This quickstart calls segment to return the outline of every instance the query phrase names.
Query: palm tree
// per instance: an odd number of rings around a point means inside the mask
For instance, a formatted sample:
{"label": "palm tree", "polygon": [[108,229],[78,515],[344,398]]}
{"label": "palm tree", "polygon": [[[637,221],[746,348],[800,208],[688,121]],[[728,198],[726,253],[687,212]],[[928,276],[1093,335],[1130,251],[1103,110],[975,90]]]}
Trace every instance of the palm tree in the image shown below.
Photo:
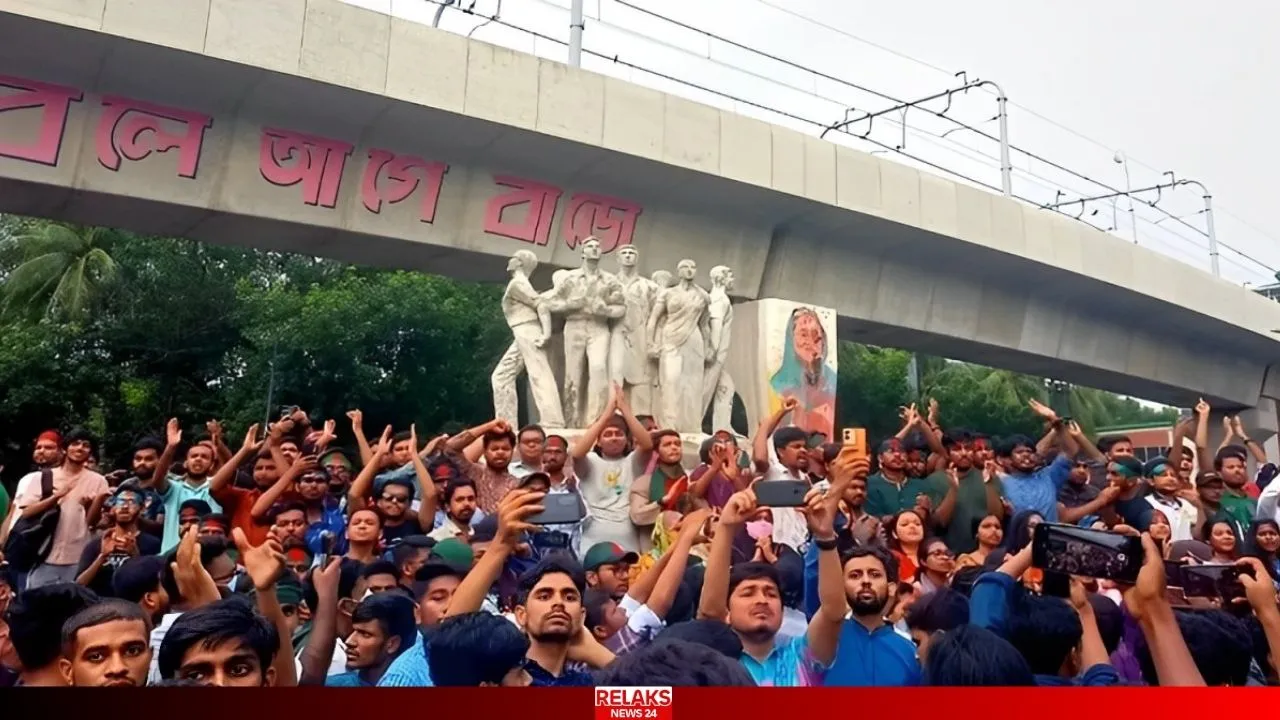
{"label": "palm tree", "polygon": [[41,222],[14,238],[12,247],[22,261],[4,278],[0,311],[5,316],[26,315],[34,319],[41,318],[75,320],[82,319],[103,291],[119,275],[119,267],[106,250],[110,232],[100,228],[81,228],[62,224]]}

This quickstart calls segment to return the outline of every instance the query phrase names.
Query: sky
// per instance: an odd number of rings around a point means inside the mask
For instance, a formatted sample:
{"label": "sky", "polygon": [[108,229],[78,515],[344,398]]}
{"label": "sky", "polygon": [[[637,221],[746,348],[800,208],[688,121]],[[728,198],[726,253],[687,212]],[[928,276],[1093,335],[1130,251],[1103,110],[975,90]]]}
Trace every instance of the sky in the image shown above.
{"label": "sky", "polygon": [[[1280,9],[1263,2],[1234,2],[1229,13],[1192,0],[1110,2],[1082,0],[1066,5],[1046,0],[914,0],[898,3],[851,0],[586,0],[583,67],[814,134],[846,116],[845,108],[874,112],[951,89],[977,79],[996,81],[1008,95],[1015,195],[1039,205],[1155,185],[1174,178],[1200,181],[1212,193],[1222,276],[1235,283],[1269,284],[1280,265],[1280,218],[1270,211],[1280,153],[1271,124],[1279,101],[1265,93],[1280,65],[1280,49],[1272,39]],[[828,139],[941,174],[931,163],[978,183],[1000,188],[998,144],[945,119],[912,109],[904,117],[892,112],[873,121],[867,140],[835,132]],[[1139,244],[1209,271],[1204,204],[1198,186],[1182,188],[1137,194],[1132,217],[1125,197],[1061,208],[1102,229]],[[569,0],[502,0],[497,22],[483,22],[498,10],[498,0],[474,0],[474,15],[446,8],[440,28],[563,62],[568,55],[564,44],[534,37],[529,30],[562,41],[569,37]],[[946,116],[997,135],[995,95],[977,89],[955,95]],[[345,0],[354,4],[429,24],[439,6],[430,0]],[[943,98],[923,105],[940,112],[947,103]],[[868,129],[865,122],[851,126],[859,135]]]}

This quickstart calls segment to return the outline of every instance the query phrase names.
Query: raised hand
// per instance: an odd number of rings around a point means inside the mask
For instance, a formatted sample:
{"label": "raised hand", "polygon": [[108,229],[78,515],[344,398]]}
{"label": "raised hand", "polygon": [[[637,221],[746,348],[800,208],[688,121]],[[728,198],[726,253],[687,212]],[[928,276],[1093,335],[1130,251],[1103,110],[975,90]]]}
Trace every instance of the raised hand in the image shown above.
{"label": "raised hand", "polygon": [[1200,416],[1204,416],[1209,414],[1211,410],[1210,405],[1202,398],[1200,398],[1194,409],[1196,414]]}
{"label": "raised hand", "polygon": [[856,520],[851,528],[851,533],[859,544],[867,544],[872,542],[876,538],[880,528],[880,523],[879,519],[869,514],[864,514]]}
{"label": "raised hand", "polygon": [[500,500],[497,510],[498,525],[495,541],[510,548],[514,548],[521,534],[536,530],[536,526],[526,521],[531,517],[544,510],[544,506],[540,504],[546,493],[517,489],[510,492]]}
{"label": "raised hand", "polygon": [[1067,424],[1068,433],[1074,438],[1078,438],[1083,436],[1083,432],[1081,426],[1074,420],[1070,420]]}
{"label": "raised hand", "polygon": [[377,443],[374,454],[384,456],[390,453],[391,448],[392,426],[387,424]]}
{"label": "raised hand", "polygon": [[931,426],[937,426],[939,413],[939,404],[935,398],[930,398],[928,402],[927,418],[928,422]]}
{"label": "raised hand", "polygon": [[820,488],[810,488],[805,497],[805,505],[798,509],[806,518],[810,531],[815,539],[829,540],[835,536],[834,525],[834,517],[836,509],[836,503],[831,501]]}
{"label": "raised hand", "polygon": [[220,422],[214,418],[205,423],[206,431],[215,442],[215,443],[224,436],[223,428]]}
{"label": "raised hand", "polygon": [[182,443],[182,432],[179,424],[177,418],[171,418],[166,425],[166,440],[169,447],[176,447]]}
{"label": "raised hand", "polygon": [[411,424],[410,431],[410,439],[412,451],[415,455],[419,452],[418,438],[416,432],[416,424]]}
{"label": "raised hand", "polygon": [[345,415],[350,419],[353,429],[360,430],[363,426],[363,412],[359,409],[351,409]]}
{"label": "raised hand", "polygon": [[1123,592],[1124,602],[1130,613],[1135,619],[1142,620],[1154,605],[1165,601],[1166,577],[1162,555],[1149,534],[1142,534],[1142,541],[1144,552],[1144,559],[1135,584]]}
{"label": "raised hand", "polygon": [[176,585],[183,599],[188,602],[188,606],[214,602],[221,597],[215,582],[201,562],[197,527],[191,526],[181,538],[175,553],[174,560],[171,564]]}
{"label": "raised hand", "polygon": [[1238,415],[1230,417],[1230,432],[1240,439],[1246,439],[1247,437],[1243,427],[1242,421]]}
{"label": "raised hand", "polygon": [[272,588],[286,570],[286,559],[280,542],[271,536],[262,544],[256,547],[250,544],[242,529],[233,527],[232,535],[240,556],[240,561],[253,583],[256,591],[262,592]]}
{"label": "raised hand", "polygon": [[997,478],[1003,480],[1005,475],[998,464],[994,460],[989,460],[984,463],[983,472],[983,482],[988,483]]}
{"label": "raised hand", "polygon": [[500,419],[495,421],[493,428],[494,433],[503,434],[511,431],[512,429],[509,423],[505,420]]}
{"label": "raised hand", "polygon": [[332,557],[324,567],[319,567],[314,570],[311,577],[311,582],[319,597],[328,597],[336,600],[337,598],[340,579],[341,557]]}
{"label": "raised hand", "polygon": [[948,467],[946,471],[946,476],[950,487],[958,489],[960,485],[960,478],[955,467]]}
{"label": "raised hand", "polygon": [[1029,408],[1036,414],[1042,417],[1049,422],[1055,422],[1059,419],[1057,413],[1051,408],[1034,399],[1029,399]]}
{"label": "raised hand", "polygon": [[320,449],[327,448],[332,441],[336,439],[336,421],[332,419],[327,419],[324,423],[320,436],[316,440],[315,447]]}
{"label": "raised hand", "polygon": [[726,503],[720,514],[719,525],[727,527],[737,527],[745,524],[758,510],[757,500],[754,491],[750,488],[733,494]]}
{"label": "raised hand", "polygon": [[799,406],[799,400],[793,397],[788,397],[783,400],[782,407],[784,414],[790,412],[795,411]]}
{"label": "raised hand", "polygon": [[1244,587],[1246,595],[1244,599],[1236,598],[1235,602],[1248,602],[1256,614],[1261,617],[1267,612],[1273,613],[1277,612],[1277,595],[1275,586],[1261,561],[1253,557],[1247,557],[1236,561],[1236,566],[1253,571],[1251,575],[1246,572],[1240,572],[1238,576],[1240,583]]}
{"label": "raised hand", "polygon": [[241,452],[254,452],[261,447],[262,442],[259,438],[259,424],[255,423],[249,427],[243,440]]}

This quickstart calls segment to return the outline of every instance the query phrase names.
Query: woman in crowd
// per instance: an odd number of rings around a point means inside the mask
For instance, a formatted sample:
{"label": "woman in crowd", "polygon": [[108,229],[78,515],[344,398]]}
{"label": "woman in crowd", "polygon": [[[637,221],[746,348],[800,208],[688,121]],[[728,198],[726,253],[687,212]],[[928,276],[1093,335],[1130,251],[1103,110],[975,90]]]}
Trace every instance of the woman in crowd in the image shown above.
{"label": "woman in crowd", "polygon": [[1212,552],[1211,563],[1233,564],[1239,557],[1239,542],[1232,524],[1226,520],[1221,520],[1210,523],[1205,527],[1203,540],[1209,545]]}
{"label": "woman in crowd", "polygon": [[888,545],[898,562],[898,582],[914,583],[919,568],[917,561],[925,535],[923,518],[914,510],[905,510],[895,514],[889,524]]}
{"label": "woman in crowd", "polygon": [[1001,517],[996,515],[986,515],[975,524],[974,532],[979,546],[973,552],[962,554],[956,561],[957,567],[981,567],[986,561],[990,554],[1001,546],[1004,536],[1004,531]]}
{"label": "woman in crowd", "polygon": [[1264,519],[1260,518],[1255,520],[1250,529],[1247,554],[1260,560],[1271,576],[1276,585],[1280,589],[1280,558],[1277,553],[1280,549],[1280,523],[1273,519]]}
{"label": "woman in crowd", "polygon": [[1155,510],[1152,514],[1148,531],[1152,539],[1161,550],[1164,557],[1168,559],[1171,551],[1172,543],[1171,539],[1172,535],[1172,527],[1168,520],[1167,516],[1161,511]]}
{"label": "woman in crowd", "polygon": [[948,586],[950,578],[956,567],[955,555],[948,547],[942,538],[935,537],[926,540],[920,544],[918,552],[918,582],[922,594],[927,594]]}

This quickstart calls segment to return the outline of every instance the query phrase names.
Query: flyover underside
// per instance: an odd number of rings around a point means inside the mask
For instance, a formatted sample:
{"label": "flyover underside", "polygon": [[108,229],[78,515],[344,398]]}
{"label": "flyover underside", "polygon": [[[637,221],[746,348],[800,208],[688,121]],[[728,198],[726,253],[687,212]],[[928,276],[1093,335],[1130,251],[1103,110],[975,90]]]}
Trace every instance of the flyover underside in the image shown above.
{"label": "flyover underside", "polygon": [[[734,267],[741,299],[779,297],[836,309],[843,339],[900,347],[1022,371],[1187,406],[1201,396],[1225,408],[1257,405],[1267,367],[1280,344],[1253,331],[1125,287],[968,240],[790,194],[551,135],[265,69],[0,11],[0,75],[23,87],[0,86],[0,210],[212,242],[273,249],[485,281],[503,278],[503,258],[518,249],[534,250],[542,264],[534,284],[545,288],[552,268],[577,264],[577,244],[586,233],[604,237],[606,250],[631,242],[640,250],[643,270],[669,269],[685,256],[697,260],[701,279],[717,263]],[[5,145],[28,147],[50,125],[42,111],[5,98],[40,92],[65,95],[58,146],[50,163],[5,156]],[[965,188],[952,194],[951,216],[973,212],[969,197],[986,203],[988,232],[997,232],[989,201]],[[1076,265],[1108,263],[1066,240],[1053,254],[1076,254]],[[187,139],[164,152],[146,144],[154,134]],[[873,177],[853,176],[853,182],[873,182],[889,199],[888,169]],[[133,103],[159,104],[164,111],[107,114]],[[32,91],[30,82],[55,83],[63,90]],[[193,165],[183,166],[188,147],[195,147]],[[203,135],[182,135],[204,122]],[[544,75],[567,71],[544,65]]]}

